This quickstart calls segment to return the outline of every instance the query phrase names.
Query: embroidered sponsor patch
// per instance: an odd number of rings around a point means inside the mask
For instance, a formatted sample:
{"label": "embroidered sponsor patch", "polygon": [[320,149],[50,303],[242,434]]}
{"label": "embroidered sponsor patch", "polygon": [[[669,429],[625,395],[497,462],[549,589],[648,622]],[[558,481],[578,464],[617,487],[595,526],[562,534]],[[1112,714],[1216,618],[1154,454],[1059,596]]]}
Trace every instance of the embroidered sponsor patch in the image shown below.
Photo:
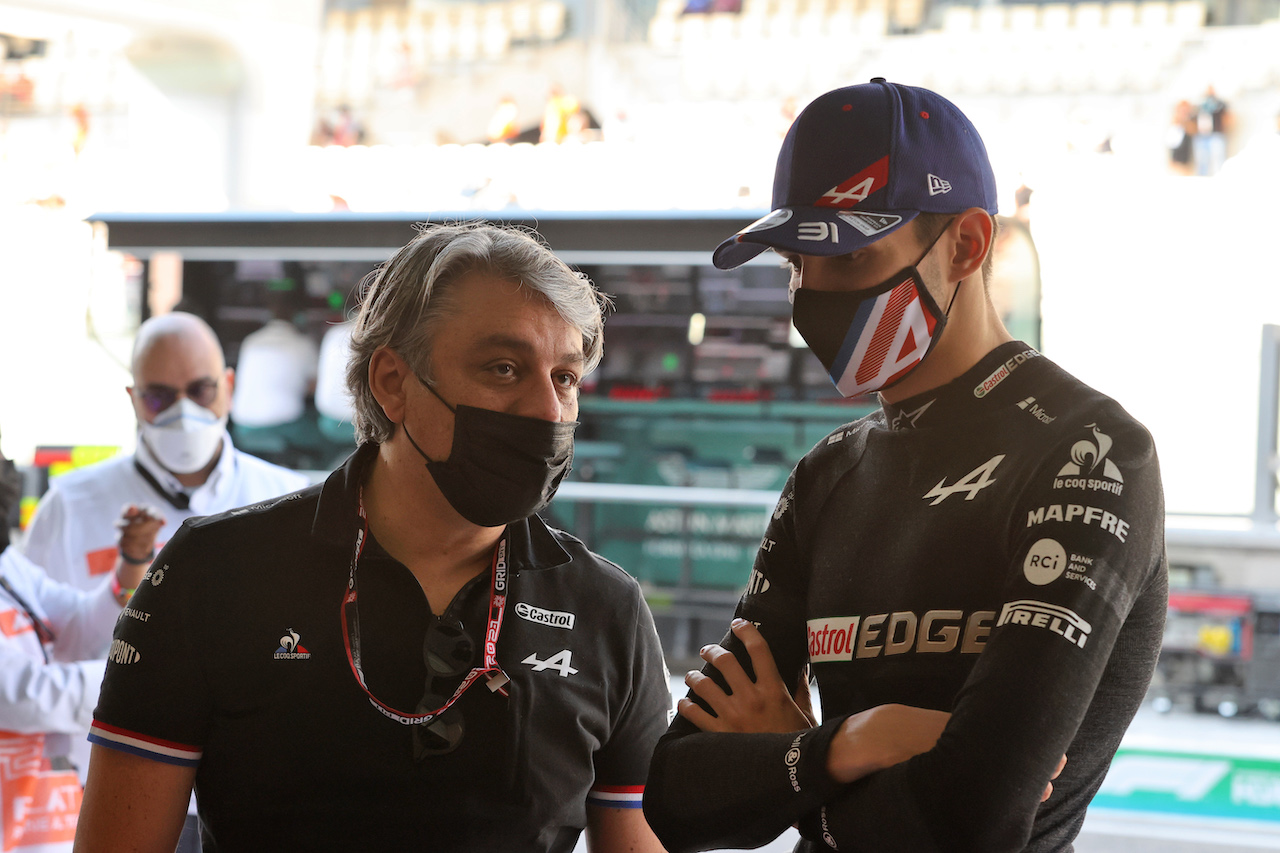
{"label": "embroidered sponsor patch", "polygon": [[569,612],[555,611],[545,609],[531,605],[525,602],[520,602],[515,605],[515,611],[517,615],[527,620],[538,624],[570,630],[574,628],[576,618],[575,614]]}
{"label": "embroidered sponsor patch", "polygon": [[1009,624],[1020,625],[1049,630],[1080,648],[1084,647],[1091,631],[1091,625],[1072,610],[1061,606],[1033,600],[1019,600],[1004,604],[997,622],[997,627]]}
{"label": "embroidered sponsor patch", "polygon": [[1059,542],[1053,539],[1045,538],[1037,541],[1030,548],[1024,562],[1024,575],[1029,582],[1036,585],[1046,585],[1056,580],[1063,574],[1067,562],[1065,550]]}

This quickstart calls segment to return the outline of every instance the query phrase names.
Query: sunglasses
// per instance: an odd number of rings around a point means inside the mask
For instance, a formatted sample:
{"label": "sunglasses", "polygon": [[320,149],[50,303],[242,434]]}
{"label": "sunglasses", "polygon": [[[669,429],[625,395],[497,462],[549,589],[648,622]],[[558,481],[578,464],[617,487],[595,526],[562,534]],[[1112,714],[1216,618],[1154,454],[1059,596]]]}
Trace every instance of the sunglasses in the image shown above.
{"label": "sunglasses", "polygon": [[[427,678],[423,696],[415,713],[426,714],[446,705],[454,690],[440,691],[436,686],[437,679],[452,679],[460,676],[472,669],[475,652],[474,643],[459,620],[442,617],[429,627],[424,638],[423,655],[427,671]],[[463,737],[465,727],[461,711],[455,704],[430,723],[412,727],[413,754],[416,761],[422,761],[427,757],[447,754],[457,748]]]}
{"label": "sunglasses", "polygon": [[144,406],[150,414],[155,415],[167,409],[175,403],[180,396],[184,396],[201,407],[208,408],[216,401],[219,390],[219,380],[206,377],[191,382],[184,390],[161,384],[149,384],[141,390],[140,395]]}

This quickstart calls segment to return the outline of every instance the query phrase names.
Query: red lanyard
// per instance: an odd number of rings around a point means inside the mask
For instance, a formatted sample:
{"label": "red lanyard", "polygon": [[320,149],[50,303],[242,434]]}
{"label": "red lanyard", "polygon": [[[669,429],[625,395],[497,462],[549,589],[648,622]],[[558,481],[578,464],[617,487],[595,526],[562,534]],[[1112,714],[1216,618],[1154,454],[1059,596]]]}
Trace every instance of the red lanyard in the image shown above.
{"label": "red lanyard", "polygon": [[451,697],[440,708],[424,713],[407,713],[396,710],[380,701],[369,691],[362,671],[356,573],[358,562],[368,535],[368,523],[361,489],[358,495],[358,511],[361,522],[355,541],[347,590],[340,605],[344,640],[348,660],[357,681],[375,708],[391,719],[405,725],[426,725],[454,704],[481,676],[489,674],[488,683],[490,689],[507,695],[503,687],[509,680],[496,661],[496,647],[505,608],[508,584],[507,561],[507,534],[505,530],[495,548],[492,567],[489,612],[484,640],[483,664],[469,671]]}

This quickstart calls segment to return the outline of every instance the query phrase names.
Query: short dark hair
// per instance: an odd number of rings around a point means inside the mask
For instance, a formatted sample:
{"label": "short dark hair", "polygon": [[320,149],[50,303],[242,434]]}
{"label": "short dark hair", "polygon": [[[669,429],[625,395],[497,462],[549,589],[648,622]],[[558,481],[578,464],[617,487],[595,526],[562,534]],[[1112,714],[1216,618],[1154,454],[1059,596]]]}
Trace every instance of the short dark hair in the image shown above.
{"label": "short dark hair", "polygon": [[[917,234],[921,240],[923,245],[927,245],[940,236],[957,214],[921,212],[913,221]],[[999,227],[999,221],[988,213],[992,223],[992,239],[986,256],[983,261],[981,269],[985,290],[991,278],[993,270],[995,245]]]}

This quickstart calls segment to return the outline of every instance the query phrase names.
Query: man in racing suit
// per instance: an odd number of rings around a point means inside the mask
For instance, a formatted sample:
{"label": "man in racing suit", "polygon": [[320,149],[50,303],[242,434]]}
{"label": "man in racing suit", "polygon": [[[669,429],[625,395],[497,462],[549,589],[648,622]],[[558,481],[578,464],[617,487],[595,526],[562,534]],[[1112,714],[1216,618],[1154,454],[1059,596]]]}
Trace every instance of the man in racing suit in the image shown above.
{"label": "man in racing suit", "polygon": [[[685,678],[692,691],[655,752],[645,796],[645,815],[669,851],[760,845],[794,823],[803,835],[798,850],[1068,851],[1151,677],[1161,641],[1167,593],[1162,489],[1152,438],[1120,405],[1076,380],[1003,329],[986,291],[996,207],[994,177],[978,132],[954,105],[932,92],[877,80],[821,95],[798,117],[782,146],[775,179],[773,212],[719,246],[713,262],[728,269],[771,247],[792,265],[793,321],[844,396],[879,392],[882,409],[831,434],[798,463],[771,518],[729,635],[701,653],[708,665]],[[825,714],[820,727],[805,712],[805,665],[816,675]]]}

